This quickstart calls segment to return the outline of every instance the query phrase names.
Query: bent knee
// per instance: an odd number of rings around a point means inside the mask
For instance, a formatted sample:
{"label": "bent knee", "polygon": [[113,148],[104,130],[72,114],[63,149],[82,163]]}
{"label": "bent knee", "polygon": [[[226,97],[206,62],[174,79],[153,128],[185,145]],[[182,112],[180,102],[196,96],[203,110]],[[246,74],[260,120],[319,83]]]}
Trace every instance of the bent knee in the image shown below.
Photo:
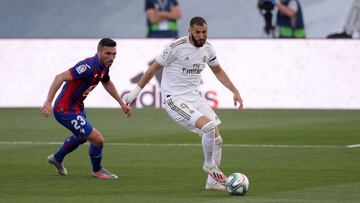
{"label": "bent knee", "polygon": [[212,121],[210,121],[204,125],[201,129],[202,134],[203,133],[207,133],[211,132],[215,130],[215,126],[216,126],[214,122]]}
{"label": "bent knee", "polygon": [[93,144],[100,145],[104,145],[105,142],[103,137],[101,135],[96,139],[96,143]]}
{"label": "bent knee", "polygon": [[100,132],[95,129],[90,133],[90,134],[87,139],[88,139],[91,144],[100,145],[104,145],[104,139]]}

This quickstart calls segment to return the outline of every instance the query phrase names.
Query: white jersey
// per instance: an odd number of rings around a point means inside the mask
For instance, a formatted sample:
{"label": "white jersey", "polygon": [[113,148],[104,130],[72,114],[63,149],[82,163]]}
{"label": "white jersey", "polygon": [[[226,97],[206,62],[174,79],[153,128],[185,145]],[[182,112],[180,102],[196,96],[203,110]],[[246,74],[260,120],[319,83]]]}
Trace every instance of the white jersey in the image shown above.
{"label": "white jersey", "polygon": [[218,62],[214,48],[207,42],[201,47],[196,47],[191,44],[188,36],[178,39],[166,46],[160,55],[155,59],[157,63],[163,66],[163,71],[161,85],[161,92],[164,97],[171,96],[188,95],[190,96],[195,95],[199,96],[199,89],[201,78],[201,73],[207,65],[211,66],[219,64]]}

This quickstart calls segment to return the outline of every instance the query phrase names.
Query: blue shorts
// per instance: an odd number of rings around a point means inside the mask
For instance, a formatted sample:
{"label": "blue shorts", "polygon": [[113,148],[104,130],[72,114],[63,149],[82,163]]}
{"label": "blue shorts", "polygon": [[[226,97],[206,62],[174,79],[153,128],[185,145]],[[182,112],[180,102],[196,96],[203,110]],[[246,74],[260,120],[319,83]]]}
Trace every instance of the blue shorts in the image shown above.
{"label": "blue shorts", "polygon": [[88,120],[87,121],[86,115],[83,111],[79,114],[62,114],[64,113],[54,111],[54,116],[58,122],[64,126],[68,129],[78,138],[83,138],[89,135],[93,129],[93,127]]}

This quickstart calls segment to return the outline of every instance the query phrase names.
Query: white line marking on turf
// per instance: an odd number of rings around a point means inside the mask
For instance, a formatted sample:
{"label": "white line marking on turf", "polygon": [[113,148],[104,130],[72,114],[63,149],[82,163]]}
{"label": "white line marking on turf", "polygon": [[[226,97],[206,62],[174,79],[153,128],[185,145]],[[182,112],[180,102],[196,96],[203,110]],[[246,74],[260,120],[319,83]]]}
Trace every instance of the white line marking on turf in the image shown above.
{"label": "white line marking on turf", "polygon": [[348,145],[345,147],[350,148],[355,148],[360,147],[360,144],[354,144],[352,145]]}
{"label": "white line marking on turf", "polygon": [[[281,145],[259,144],[225,144],[222,146],[227,147],[238,147],[259,148],[346,148],[351,148],[360,147],[360,144],[356,145],[339,146],[337,145]],[[106,143],[106,145],[115,146],[163,146],[186,147],[201,146],[201,144],[191,144],[187,143],[181,144],[170,144],[162,143],[164,144],[156,143]],[[0,142],[0,145],[60,145],[64,143],[62,142],[42,142],[22,141],[10,141],[6,142]]]}

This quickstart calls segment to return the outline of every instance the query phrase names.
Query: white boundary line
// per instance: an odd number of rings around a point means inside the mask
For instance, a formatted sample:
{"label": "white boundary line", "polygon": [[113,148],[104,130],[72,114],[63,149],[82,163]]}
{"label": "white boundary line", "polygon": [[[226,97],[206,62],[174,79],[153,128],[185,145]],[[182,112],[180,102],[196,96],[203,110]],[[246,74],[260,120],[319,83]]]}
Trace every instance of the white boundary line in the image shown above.
{"label": "white boundary line", "polygon": [[[237,147],[258,148],[353,148],[360,147],[360,144],[349,145],[345,146],[333,145],[280,145],[260,144],[225,144],[222,146],[227,147]],[[146,143],[106,143],[106,145],[113,146],[157,146],[161,147],[162,146],[166,147],[170,146],[177,147],[192,147],[196,146],[197,147],[202,145],[200,144],[168,144]],[[60,145],[63,143],[61,142],[43,142],[21,141],[8,141],[10,142],[2,141],[4,142],[0,142],[0,145]]]}
{"label": "white boundary line", "polygon": [[352,145],[348,145],[345,147],[350,148],[355,148],[360,147],[360,144],[354,144]]}

